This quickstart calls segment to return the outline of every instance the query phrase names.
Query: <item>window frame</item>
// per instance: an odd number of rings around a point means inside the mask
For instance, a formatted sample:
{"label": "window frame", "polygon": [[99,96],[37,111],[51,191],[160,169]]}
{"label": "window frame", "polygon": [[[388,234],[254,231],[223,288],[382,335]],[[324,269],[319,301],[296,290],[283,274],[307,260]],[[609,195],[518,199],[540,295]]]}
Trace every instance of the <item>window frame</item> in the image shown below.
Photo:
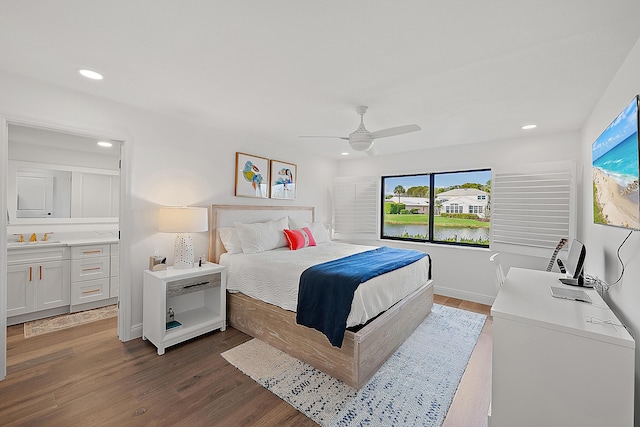
{"label": "window frame", "polygon": [[[380,176],[380,210],[379,239],[384,240],[436,244],[455,246],[483,248],[489,248],[491,244],[491,234],[490,232],[488,244],[434,240],[435,205],[436,197],[434,184],[438,175],[474,172],[489,172],[492,178],[492,172],[491,168],[474,169],[451,171],[415,173],[406,174],[384,175]],[[385,179],[391,178],[414,177],[417,176],[429,176],[429,207],[428,212],[429,216],[428,229],[428,238],[426,239],[397,237],[384,235],[385,203],[386,199],[385,188]],[[464,205],[459,205],[462,209],[464,212]],[[489,211],[486,208],[484,212]],[[488,198],[490,201],[490,193]]]}

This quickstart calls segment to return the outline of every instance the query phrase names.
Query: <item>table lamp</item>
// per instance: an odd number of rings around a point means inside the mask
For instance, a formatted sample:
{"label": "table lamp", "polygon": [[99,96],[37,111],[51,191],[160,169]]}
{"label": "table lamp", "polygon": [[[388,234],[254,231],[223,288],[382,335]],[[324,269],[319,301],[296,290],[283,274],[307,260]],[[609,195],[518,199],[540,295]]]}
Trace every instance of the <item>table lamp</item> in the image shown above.
{"label": "table lamp", "polygon": [[192,237],[189,233],[208,231],[208,212],[207,208],[201,207],[164,207],[159,209],[158,222],[158,228],[160,232],[180,233],[176,236],[174,250],[174,268],[179,269],[192,268],[194,265],[194,250]]}

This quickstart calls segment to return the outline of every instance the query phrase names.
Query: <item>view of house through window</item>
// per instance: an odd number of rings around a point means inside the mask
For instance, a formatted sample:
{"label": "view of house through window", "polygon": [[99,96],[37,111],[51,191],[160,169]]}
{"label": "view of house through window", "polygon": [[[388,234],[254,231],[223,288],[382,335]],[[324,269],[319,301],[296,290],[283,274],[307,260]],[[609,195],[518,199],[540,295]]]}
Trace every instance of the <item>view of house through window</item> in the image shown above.
{"label": "view of house through window", "polygon": [[440,242],[465,245],[488,246],[490,233],[490,212],[491,170],[481,170],[382,177],[383,201],[383,208],[381,234],[382,238],[417,241]]}

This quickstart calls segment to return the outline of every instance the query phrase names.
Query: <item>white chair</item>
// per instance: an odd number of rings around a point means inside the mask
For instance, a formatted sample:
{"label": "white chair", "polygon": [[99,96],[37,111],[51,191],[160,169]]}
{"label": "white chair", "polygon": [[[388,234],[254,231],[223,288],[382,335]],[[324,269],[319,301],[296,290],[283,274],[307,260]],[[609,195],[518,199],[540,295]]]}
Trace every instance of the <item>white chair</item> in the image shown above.
{"label": "white chair", "polygon": [[505,277],[502,267],[499,260],[499,253],[495,253],[490,257],[490,261],[494,264],[496,276],[496,287],[498,290],[504,285]]}

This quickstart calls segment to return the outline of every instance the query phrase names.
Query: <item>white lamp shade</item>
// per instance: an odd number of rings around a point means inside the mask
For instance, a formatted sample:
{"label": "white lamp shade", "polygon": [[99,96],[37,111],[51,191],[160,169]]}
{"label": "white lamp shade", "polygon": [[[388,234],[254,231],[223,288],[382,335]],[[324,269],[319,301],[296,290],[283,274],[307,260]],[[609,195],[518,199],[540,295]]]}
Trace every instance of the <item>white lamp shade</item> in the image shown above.
{"label": "white lamp shade", "polygon": [[208,231],[208,210],[204,207],[164,207],[159,209],[158,222],[158,227],[159,231],[164,232],[182,233],[201,232]]}
{"label": "white lamp shade", "polygon": [[191,237],[188,233],[208,231],[208,212],[207,208],[197,207],[164,207],[159,210],[158,221],[158,229],[162,232],[166,232],[179,233],[176,237],[174,245],[174,267],[179,269],[190,268],[194,266],[194,252],[193,241]]}

